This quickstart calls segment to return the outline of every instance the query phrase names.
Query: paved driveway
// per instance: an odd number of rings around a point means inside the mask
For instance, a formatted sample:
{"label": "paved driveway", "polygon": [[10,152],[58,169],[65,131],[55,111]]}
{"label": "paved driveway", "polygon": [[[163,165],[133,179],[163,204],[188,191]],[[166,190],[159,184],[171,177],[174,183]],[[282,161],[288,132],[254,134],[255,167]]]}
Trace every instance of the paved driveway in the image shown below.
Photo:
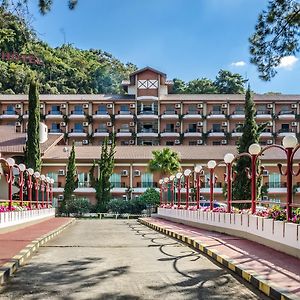
{"label": "paved driveway", "polygon": [[262,294],[250,289],[238,280],[228,271],[217,265],[201,254],[174,240],[150,229],[134,221],[112,220],[78,220],[57,238],[41,248],[28,264],[19,270],[11,281],[5,286],[0,295],[0,299],[162,299],[262,299],[266,299]]}

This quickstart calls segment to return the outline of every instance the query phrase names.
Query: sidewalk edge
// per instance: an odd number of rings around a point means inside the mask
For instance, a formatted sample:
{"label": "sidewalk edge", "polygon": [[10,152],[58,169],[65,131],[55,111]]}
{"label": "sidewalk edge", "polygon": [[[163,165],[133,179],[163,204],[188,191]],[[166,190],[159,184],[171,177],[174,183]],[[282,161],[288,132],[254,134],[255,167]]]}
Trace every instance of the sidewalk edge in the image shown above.
{"label": "sidewalk edge", "polygon": [[269,297],[276,300],[294,300],[299,299],[277,287],[273,284],[264,280],[257,274],[248,270],[245,270],[239,267],[234,261],[227,258],[216,252],[218,251],[208,249],[204,243],[197,242],[192,238],[185,235],[179,234],[171,230],[147,221],[139,217],[138,221],[142,224],[162,233],[176,239],[189,245],[197,250],[202,252],[210,257],[236,274],[241,277],[253,286],[262,292]]}
{"label": "sidewalk edge", "polygon": [[38,250],[38,248],[55,237],[59,234],[69,226],[75,222],[75,219],[71,219],[65,224],[64,224],[52,231],[43,235],[39,238],[34,240],[23,249],[8,262],[0,266],[0,288],[1,290],[1,285],[3,285],[12,275],[15,271],[23,265],[24,265],[27,260]]}

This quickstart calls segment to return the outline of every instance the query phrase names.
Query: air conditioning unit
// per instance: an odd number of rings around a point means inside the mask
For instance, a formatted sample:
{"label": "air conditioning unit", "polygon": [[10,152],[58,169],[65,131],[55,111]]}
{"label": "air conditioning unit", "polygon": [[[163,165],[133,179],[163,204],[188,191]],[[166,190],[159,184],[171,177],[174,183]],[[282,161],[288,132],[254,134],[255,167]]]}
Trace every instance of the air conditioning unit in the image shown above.
{"label": "air conditioning unit", "polygon": [[200,127],[204,126],[203,125],[203,122],[197,122],[197,126]]}
{"label": "air conditioning unit", "polygon": [[125,201],[129,200],[128,199],[127,195],[122,195],[122,199]]}
{"label": "air conditioning unit", "polygon": [[197,104],[197,108],[200,109],[204,108],[203,107],[203,105],[204,104],[201,103]]}
{"label": "air conditioning unit", "polygon": [[107,122],[106,125],[107,127],[111,127],[112,126],[112,122]]}
{"label": "air conditioning unit", "polygon": [[265,176],[269,176],[269,171],[267,170],[263,170],[262,175]]}
{"label": "air conditioning unit", "polygon": [[291,108],[296,109],[297,108],[297,104],[291,104]]}
{"label": "air conditioning unit", "polygon": [[106,107],[109,109],[113,108],[113,104],[109,103],[111,104],[107,104]]}
{"label": "air conditioning unit", "polygon": [[84,122],[82,123],[83,127],[86,127],[90,124],[88,122]]}
{"label": "air conditioning unit", "polygon": [[176,122],[175,126],[176,124],[176,127],[180,127],[180,122]]}
{"label": "air conditioning unit", "polygon": [[227,122],[222,122],[222,126],[227,126]]}
{"label": "air conditioning unit", "polygon": [[290,124],[294,127],[296,127],[297,126],[297,122],[293,122]]}
{"label": "air conditioning unit", "polygon": [[65,109],[66,108],[66,104],[62,104],[59,106],[63,109]]}
{"label": "air conditioning unit", "polygon": [[128,176],[128,170],[122,170],[121,172],[121,176]]}
{"label": "air conditioning unit", "polygon": [[44,104],[42,102],[40,105],[40,109],[43,109],[44,108]]}
{"label": "air conditioning unit", "polygon": [[221,143],[222,145],[226,145],[227,144],[227,140],[222,140]]}
{"label": "air conditioning unit", "polygon": [[16,104],[15,107],[16,109],[20,109],[21,108],[21,104]]}
{"label": "air conditioning unit", "polygon": [[82,140],[82,145],[88,145],[89,143],[89,141],[87,140]]}
{"label": "air conditioning unit", "polygon": [[178,109],[181,107],[181,104],[177,103],[179,104],[175,104],[175,108]]}
{"label": "air conditioning unit", "polygon": [[112,144],[112,140],[108,140],[108,144],[111,145]]}
{"label": "air conditioning unit", "polygon": [[64,122],[60,122],[60,126],[63,127],[67,126],[66,125],[66,123]]}
{"label": "air conditioning unit", "polygon": [[267,140],[267,145],[272,145],[273,144],[273,140]]}
{"label": "air conditioning unit", "polygon": [[59,171],[58,169],[58,176],[65,176],[65,170],[64,169],[60,169]]}
{"label": "air conditioning unit", "polygon": [[21,123],[20,122],[16,122],[15,125],[16,127],[20,127],[21,125]]}
{"label": "air conditioning unit", "polygon": [[262,200],[266,200],[265,201],[269,200],[269,197],[265,195],[263,197],[262,195]]}
{"label": "air conditioning unit", "polygon": [[201,140],[197,140],[197,145],[202,145],[203,143],[203,141]]}
{"label": "air conditioning unit", "polygon": [[58,195],[58,201],[62,201],[64,199],[63,195]]}
{"label": "air conditioning unit", "polygon": [[134,170],[133,175],[136,177],[141,176],[141,174],[140,170]]}
{"label": "air conditioning unit", "polygon": [[130,122],[129,125],[130,127],[134,127],[135,125],[135,123],[134,122]]}
{"label": "air conditioning unit", "polygon": [[89,108],[89,104],[83,104],[83,109],[88,109]]}
{"label": "air conditioning unit", "polygon": [[132,145],[136,144],[135,143],[135,141],[133,140],[129,140],[129,144]]}
{"label": "air conditioning unit", "polygon": [[267,126],[271,127],[269,126],[273,126],[273,122],[271,121],[269,121],[267,125]]}
{"label": "air conditioning unit", "polygon": [[133,102],[131,105],[130,103],[130,108],[133,108],[131,109],[135,108],[135,104]]}
{"label": "air conditioning unit", "polygon": [[227,108],[227,104],[226,103],[222,104],[221,108],[222,107],[223,108]]}
{"label": "air conditioning unit", "polygon": [[273,104],[267,104],[267,108],[273,108]]}
{"label": "air conditioning unit", "polygon": [[174,143],[175,145],[179,145],[180,144],[180,140],[175,140]]}

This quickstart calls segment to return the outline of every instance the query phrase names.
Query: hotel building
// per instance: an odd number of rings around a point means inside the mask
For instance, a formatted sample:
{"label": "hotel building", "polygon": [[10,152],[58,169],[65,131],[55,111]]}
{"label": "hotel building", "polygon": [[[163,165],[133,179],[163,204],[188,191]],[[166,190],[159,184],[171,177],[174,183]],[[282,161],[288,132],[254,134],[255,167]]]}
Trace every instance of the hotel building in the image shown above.
{"label": "hotel building", "polygon": [[[48,145],[43,148],[43,172],[56,180],[55,192],[56,198],[61,198],[65,181],[66,164],[70,149],[69,145],[74,141],[76,146],[79,186],[75,193],[89,198],[94,203],[94,189],[90,187],[89,172],[94,159],[100,158],[100,146],[104,138],[115,136],[117,147],[115,170],[111,180],[114,187],[112,191],[114,195],[123,198],[140,194],[148,187],[157,187],[158,175],[149,173],[147,166],[153,150],[169,146],[180,153],[183,168],[192,168],[198,164],[205,165],[209,159],[221,160],[227,152],[235,153],[237,140],[241,135],[240,126],[245,120],[244,105],[244,95],[214,94],[172,94],[172,81],[167,80],[166,74],[148,67],[131,74],[128,81],[123,81],[124,95],[40,95],[41,107],[41,119],[48,127]],[[278,94],[262,95],[254,94],[254,101],[256,105],[256,123],[269,123],[259,139],[262,145],[280,144],[285,135],[299,135],[300,95],[286,95]],[[28,95],[0,95],[0,127],[5,128],[14,127],[17,131],[0,141],[0,151],[3,156],[21,156],[26,134],[28,115]],[[283,199],[286,189],[285,177],[280,176],[276,164],[284,159],[277,151],[264,155],[265,172],[264,181],[269,189],[269,198],[278,201]],[[216,199],[222,199],[222,181],[225,167],[220,167],[217,171],[220,180],[216,188]],[[208,181],[203,179],[203,196],[208,200]],[[12,142],[22,144],[15,153],[16,147],[5,147]],[[295,200],[300,199],[300,193],[295,189]],[[294,178],[294,184],[298,185],[299,178]]]}

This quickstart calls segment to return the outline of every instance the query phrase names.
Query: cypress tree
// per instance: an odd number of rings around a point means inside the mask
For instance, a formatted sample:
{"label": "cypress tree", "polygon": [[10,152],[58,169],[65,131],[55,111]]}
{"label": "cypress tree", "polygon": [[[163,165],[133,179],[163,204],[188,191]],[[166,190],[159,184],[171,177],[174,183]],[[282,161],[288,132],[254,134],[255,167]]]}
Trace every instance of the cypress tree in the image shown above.
{"label": "cypress tree", "polygon": [[[248,152],[248,149],[251,144],[259,142],[259,137],[261,133],[267,125],[267,123],[257,124],[255,118],[256,111],[255,106],[249,86],[246,92],[245,101],[245,121],[242,127],[242,135],[238,142],[238,153]],[[232,195],[234,200],[247,200],[251,199],[251,183],[246,174],[245,169],[251,167],[251,161],[249,157],[242,157],[238,159],[234,169],[236,173],[236,178],[233,184],[233,188]],[[258,190],[257,196],[260,194],[261,182],[261,178],[258,178],[257,186]],[[242,208],[249,207],[249,205],[241,205],[240,203],[239,207]]]}
{"label": "cypress tree", "polygon": [[[111,197],[111,187],[110,178],[112,174],[114,166],[115,146],[115,142],[114,137],[112,143],[109,147],[109,142],[108,138],[105,138],[101,148],[101,155],[99,160],[94,162],[94,164],[90,171],[91,182],[93,187],[96,189],[96,198],[97,202],[96,207],[97,212],[105,212],[107,209],[107,205]],[[94,171],[97,163],[99,170],[99,175],[96,179],[94,176]]]}
{"label": "cypress tree", "polygon": [[73,193],[77,186],[77,173],[76,162],[75,151],[74,142],[72,146],[72,147],[68,161],[67,173],[66,178],[66,183],[64,189],[64,198],[61,205],[61,212],[64,212],[69,213],[69,209],[74,196]]}
{"label": "cypress tree", "polygon": [[38,85],[35,79],[32,79],[30,83],[29,90],[29,116],[28,121],[27,138],[25,154],[26,162],[27,167],[40,172],[41,168],[41,156],[39,139],[40,117],[40,103],[38,91]]}

